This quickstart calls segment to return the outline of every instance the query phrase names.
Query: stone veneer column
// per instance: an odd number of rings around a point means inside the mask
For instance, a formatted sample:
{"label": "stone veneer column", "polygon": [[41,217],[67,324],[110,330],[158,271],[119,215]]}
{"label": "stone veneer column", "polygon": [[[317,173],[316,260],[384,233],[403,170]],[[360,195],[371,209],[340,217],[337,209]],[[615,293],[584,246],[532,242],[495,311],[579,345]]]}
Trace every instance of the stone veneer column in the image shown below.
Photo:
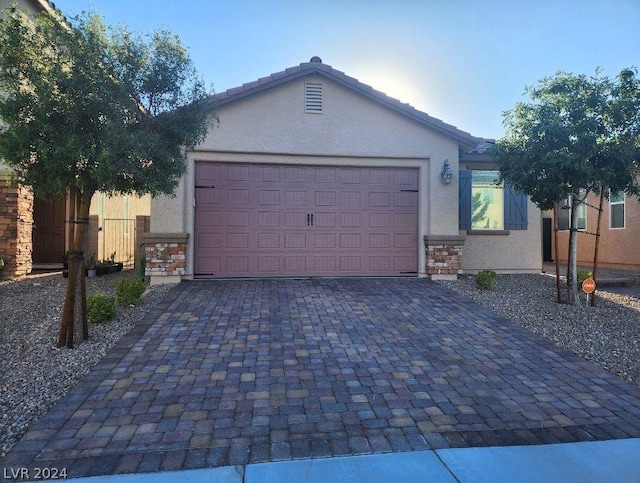
{"label": "stone veneer column", "polygon": [[0,276],[6,276],[13,277],[26,275],[32,271],[32,248],[33,206],[33,195],[29,189],[19,186],[12,186],[9,180],[0,174],[0,258],[4,259],[5,265],[2,271],[0,271]]}
{"label": "stone veneer column", "polygon": [[152,284],[167,283],[178,283],[186,272],[186,252],[189,233],[144,233],[142,239],[145,247],[146,257],[146,275],[150,276]]}
{"label": "stone veneer column", "polygon": [[435,280],[440,279],[457,279],[457,275],[461,272],[463,260],[463,247],[466,236],[458,235],[426,235],[424,239],[426,251],[426,274]]}

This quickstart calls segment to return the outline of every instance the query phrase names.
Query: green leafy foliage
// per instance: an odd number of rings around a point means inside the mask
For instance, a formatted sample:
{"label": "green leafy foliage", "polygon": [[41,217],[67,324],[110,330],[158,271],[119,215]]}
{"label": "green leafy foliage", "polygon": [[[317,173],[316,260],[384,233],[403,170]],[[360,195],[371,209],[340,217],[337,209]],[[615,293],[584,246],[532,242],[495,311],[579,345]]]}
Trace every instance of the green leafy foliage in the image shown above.
{"label": "green leafy foliage", "polygon": [[104,295],[106,294],[95,294],[87,297],[87,318],[89,323],[100,323],[111,319],[116,316],[117,308],[115,297]]}
{"label": "green leafy foliage", "polygon": [[542,79],[537,87],[527,87],[525,91],[531,98],[531,102],[520,102],[504,114],[506,136],[497,142],[492,154],[500,170],[501,180],[505,180],[513,187],[527,194],[541,209],[549,209],[562,198],[578,192],[580,188],[595,192],[607,188],[615,192],[624,191],[628,194],[639,194],[638,177],[640,170],[640,82],[634,69],[625,69],[614,78],[581,75],[559,72],[555,76]]}
{"label": "green leafy foliage", "polygon": [[[46,11],[34,16],[20,10],[14,5],[0,13],[0,159],[10,167],[15,183],[30,187],[35,196],[45,199],[68,196],[77,207],[76,217],[81,220],[88,218],[93,194],[99,191],[109,195],[128,194],[172,195],[186,170],[187,150],[202,142],[213,119],[208,90],[198,76],[186,49],[176,36],[163,29],[146,36],[129,32],[125,27],[108,28],[98,14],[88,13],[66,19],[54,11]],[[58,344],[73,348],[74,300],[85,299],[84,285],[78,283],[79,263],[71,260]],[[74,241],[70,251],[81,252],[86,242],[86,224],[71,225],[69,236]]]}
{"label": "green leafy foliage", "polygon": [[476,276],[476,283],[477,287],[483,290],[490,290],[493,288],[497,275],[495,271],[491,270],[481,270]]}
{"label": "green leafy foliage", "polygon": [[122,306],[127,306],[138,302],[142,294],[146,289],[146,284],[140,280],[128,278],[123,278],[116,284],[116,291],[118,303]]}
{"label": "green leafy foliage", "polygon": [[110,194],[172,194],[186,168],[186,148],[193,147],[204,139],[211,119],[207,101],[209,94],[198,77],[187,51],[177,36],[161,29],[150,36],[133,34],[124,28],[108,28],[98,14],[85,14],[65,21],[50,14],[41,14],[33,20],[19,10],[9,9],[0,20],[0,85],[6,94],[0,97],[0,116],[5,124],[0,142],[0,155],[13,169],[17,181],[32,188],[37,196],[48,199],[66,194],[68,188],[73,187],[84,193],[104,192]]}
{"label": "green leafy foliage", "polygon": [[592,278],[592,272],[585,270],[579,270],[577,273],[577,282],[580,286],[587,278]]}
{"label": "green leafy foliage", "polygon": [[500,171],[500,178],[516,189],[526,194],[543,210],[550,209],[563,198],[572,195],[568,266],[569,302],[575,301],[577,290],[577,208],[584,199],[579,193],[604,193],[624,191],[627,195],[640,195],[640,82],[635,67],[622,70],[614,79],[600,75],[599,71],[592,77],[561,72],[541,80],[538,86],[526,88],[525,93],[530,96],[531,102],[519,102],[504,115],[505,137],[497,142],[491,153]]}
{"label": "green leafy foliage", "polygon": [[144,249],[141,253],[139,263],[137,269],[137,276],[139,281],[144,282],[146,279],[146,259],[147,259],[145,250]]}

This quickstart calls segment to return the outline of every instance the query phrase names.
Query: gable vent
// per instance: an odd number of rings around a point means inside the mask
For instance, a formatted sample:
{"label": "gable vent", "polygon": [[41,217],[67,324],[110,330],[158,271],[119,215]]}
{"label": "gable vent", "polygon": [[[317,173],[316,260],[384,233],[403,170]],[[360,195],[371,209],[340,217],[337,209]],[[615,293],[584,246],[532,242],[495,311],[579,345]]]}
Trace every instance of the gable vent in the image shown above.
{"label": "gable vent", "polygon": [[323,113],[323,87],[321,82],[308,81],[310,82],[305,82],[305,113]]}

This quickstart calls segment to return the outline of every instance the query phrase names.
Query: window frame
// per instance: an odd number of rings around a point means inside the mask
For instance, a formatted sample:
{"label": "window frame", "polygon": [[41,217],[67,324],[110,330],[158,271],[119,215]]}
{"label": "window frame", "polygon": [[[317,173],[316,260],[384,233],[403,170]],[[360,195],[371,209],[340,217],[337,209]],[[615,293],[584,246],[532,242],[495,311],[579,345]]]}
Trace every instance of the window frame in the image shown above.
{"label": "window frame", "polygon": [[[483,227],[473,227],[473,211],[474,181],[478,175],[478,177],[485,173],[487,177],[494,177],[495,181],[499,179],[499,171],[490,169],[471,169],[471,200],[472,204],[471,209],[471,231],[483,231],[500,232],[505,231],[505,192],[504,183],[494,184],[496,183],[488,183],[487,188],[492,188],[490,205],[495,202],[495,197],[499,191],[501,198],[497,203],[500,207],[501,205],[499,224],[500,228]],[[476,188],[479,189],[484,188],[485,186]]]}
{"label": "window frame", "polygon": [[[623,190],[615,194],[610,191],[609,194],[609,230],[622,230],[626,228],[626,195]],[[613,218],[612,214],[612,210],[614,206],[622,206],[622,226],[618,226],[616,227],[612,226]],[[617,198],[620,197],[621,199],[617,201],[612,201],[613,197]]]}
{"label": "window frame", "polygon": [[[583,200],[578,206],[578,225],[576,229],[579,231],[586,231],[588,223],[587,216],[586,193],[586,189],[580,189],[580,195]],[[569,231],[570,229],[571,218],[570,214],[571,208],[564,210],[560,207],[558,210],[558,219],[557,218],[558,231]],[[561,228],[560,223],[560,218],[559,214],[562,212],[567,212],[568,214],[566,222],[566,227]],[[573,203],[573,194],[572,194],[563,199],[563,203],[567,203],[571,207]],[[580,221],[582,219],[584,220],[584,226],[580,226]],[[580,215],[582,210],[584,216],[582,217]]]}

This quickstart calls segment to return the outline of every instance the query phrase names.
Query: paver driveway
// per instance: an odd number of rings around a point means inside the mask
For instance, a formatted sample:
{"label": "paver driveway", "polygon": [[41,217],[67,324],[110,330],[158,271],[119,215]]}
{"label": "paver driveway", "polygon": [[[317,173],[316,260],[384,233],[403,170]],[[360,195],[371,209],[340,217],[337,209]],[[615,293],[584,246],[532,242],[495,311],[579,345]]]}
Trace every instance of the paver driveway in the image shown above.
{"label": "paver driveway", "polygon": [[315,279],[305,280],[194,281],[182,283],[76,387],[18,443],[0,466],[49,466],[68,469],[70,476],[177,469],[300,458],[451,447],[548,443],[634,437],[640,437],[640,389],[553,345],[431,281],[415,279]]}

